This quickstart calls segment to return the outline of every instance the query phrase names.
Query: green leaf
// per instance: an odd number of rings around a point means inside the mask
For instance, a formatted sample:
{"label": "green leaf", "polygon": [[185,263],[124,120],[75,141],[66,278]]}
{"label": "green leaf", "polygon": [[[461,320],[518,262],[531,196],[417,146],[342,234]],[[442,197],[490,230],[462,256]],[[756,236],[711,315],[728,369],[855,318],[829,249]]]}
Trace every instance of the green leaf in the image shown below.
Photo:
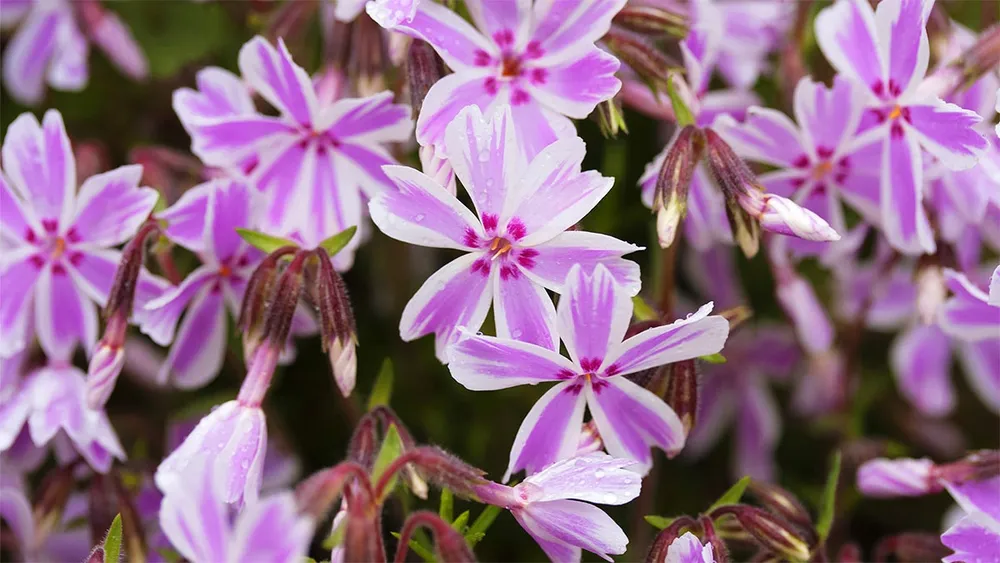
{"label": "green leaf", "polygon": [[119,513],[114,519],[109,529],[103,544],[104,556],[104,563],[118,563],[120,560],[122,541],[122,521],[121,516]]}
{"label": "green leaf", "polygon": [[500,513],[502,509],[497,506],[491,505],[484,508],[465,534],[465,538],[470,547],[474,547],[482,539],[489,528]]}
{"label": "green leaf", "polygon": [[298,247],[298,244],[288,239],[271,235],[250,229],[236,228],[237,233],[250,245],[268,254],[286,246],[293,246]]}
{"label": "green leaf", "polygon": [[341,522],[341,525],[336,526],[326,538],[322,541],[322,548],[327,551],[331,550],[335,547],[342,544],[346,527]]}
{"label": "green leaf", "polygon": [[325,250],[331,257],[335,255],[340,251],[348,244],[355,234],[357,230],[357,226],[352,226],[322,241],[319,246]]}
{"label": "green leaf", "polygon": [[695,122],[693,115],[690,109],[681,97],[674,83],[677,74],[671,72],[666,81],[667,91],[676,120],[677,126],[682,127],[689,125],[693,125]]}
{"label": "green leaf", "polygon": [[640,321],[651,321],[658,320],[659,317],[655,310],[640,296],[636,296],[632,298],[633,306],[633,316]]}
{"label": "green leaf", "polygon": [[817,523],[817,531],[821,543],[825,541],[829,534],[832,527],[835,514],[835,506],[837,489],[841,465],[841,452],[838,450],[834,455],[828,475],[827,480],[819,508],[819,513]]}
{"label": "green leaf", "polygon": [[671,524],[676,518],[672,517],[667,517],[655,515],[647,515],[643,517],[648,523],[657,528],[662,530]]}
{"label": "green leaf", "polygon": [[720,353],[717,353],[699,357],[699,359],[711,364],[723,364],[727,362],[727,359]]}
{"label": "green leaf", "polygon": [[462,533],[467,526],[470,515],[470,511],[466,510],[459,515],[451,524],[454,529]]}
{"label": "green leaf", "polygon": [[[433,553],[412,539],[408,543],[409,548],[426,562],[430,563],[434,563],[436,559]],[[401,538],[401,534],[397,532],[391,532],[391,535],[397,539],[397,540]]]}
{"label": "green leaf", "polygon": [[367,409],[370,411],[377,406],[387,406],[390,402],[394,380],[394,370],[392,360],[386,357],[383,362],[374,384],[368,400]]}
{"label": "green leaf", "polygon": [[454,498],[452,492],[447,488],[442,488],[440,498],[439,516],[446,521],[451,522],[453,518],[453,510]]}
{"label": "green leaf", "polygon": [[[403,444],[399,436],[396,426],[394,424],[389,426],[373,465],[372,474],[372,483],[378,482],[389,465],[403,453]],[[385,490],[387,495],[394,489],[398,480],[398,475],[394,475]],[[379,498],[379,503],[383,500]]]}
{"label": "green leaf", "polygon": [[745,490],[748,486],[751,480],[749,476],[745,476],[731,487],[714,503],[710,506],[706,513],[710,513],[715,509],[724,505],[735,504],[739,502]]}

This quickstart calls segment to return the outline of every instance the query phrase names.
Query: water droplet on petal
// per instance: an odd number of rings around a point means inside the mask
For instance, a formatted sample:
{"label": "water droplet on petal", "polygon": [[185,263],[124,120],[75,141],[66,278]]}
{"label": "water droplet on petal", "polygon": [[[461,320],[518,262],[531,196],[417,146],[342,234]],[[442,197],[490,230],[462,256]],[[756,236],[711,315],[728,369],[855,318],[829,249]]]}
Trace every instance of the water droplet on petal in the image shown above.
{"label": "water droplet on petal", "polygon": [[605,473],[604,471],[599,469],[595,473],[595,477],[596,479],[600,479],[604,477]]}

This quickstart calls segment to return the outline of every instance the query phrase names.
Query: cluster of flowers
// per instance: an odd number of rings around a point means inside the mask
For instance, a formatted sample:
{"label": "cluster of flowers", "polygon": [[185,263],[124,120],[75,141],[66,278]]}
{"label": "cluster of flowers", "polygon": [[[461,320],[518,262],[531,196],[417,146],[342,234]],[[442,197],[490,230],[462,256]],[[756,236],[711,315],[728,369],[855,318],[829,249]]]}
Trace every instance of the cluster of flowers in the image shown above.
{"label": "cluster of flowers", "polygon": [[[133,164],[77,181],[87,162],[75,155],[59,111],[18,116],[3,137],[0,197],[0,448],[3,464],[0,510],[24,559],[80,557],[100,538],[69,527],[80,513],[121,512],[129,555],[172,552],[192,561],[297,560],[307,553],[317,527],[341,500],[329,539],[332,560],[386,560],[380,513],[401,477],[415,496],[427,497],[427,481],[468,500],[507,509],[553,561],[579,560],[583,549],[605,557],[625,553],[629,538],[597,504],[624,504],[638,496],[656,447],[670,456],[706,453],[736,412],[734,474],[754,477],[751,490],[764,508],[738,504],[739,494],[696,517],[678,517],[661,532],[647,556],[653,561],[727,561],[730,541],[752,545],[762,557],[807,559],[825,554],[827,533],[789,492],[771,484],[781,421],[766,379],[788,379],[804,359],[807,375],[797,380],[792,406],[808,417],[843,410],[855,389],[861,331],[903,327],[889,354],[900,392],[923,416],[940,418],[956,408],[949,367],[953,348],[983,404],[1000,413],[1000,268],[983,268],[983,249],[1000,250],[1000,140],[986,120],[1000,110],[1000,28],[977,35],[950,21],[932,45],[927,32],[934,0],[837,0],[815,16],[815,41],[837,74],[829,87],[789,65],[786,89],[796,120],[760,104],[752,89],[772,52],[802,57],[784,44],[796,27],[794,5],[734,5],[695,0],[673,10],[613,0],[464,1],[471,23],[444,4],[423,0],[340,1],[325,7],[333,32],[400,45],[412,105],[397,104],[383,81],[351,75],[345,41],[315,77],[294,61],[284,41],[254,37],[239,51],[239,75],[212,66],[197,72],[196,87],[176,90],[172,107],[191,138],[200,182],[177,197],[141,185],[144,168]],[[295,474],[274,450],[262,404],[278,365],[293,360],[297,337],[319,334],[340,393],[351,395],[357,372],[357,330],[343,278],[369,231],[369,217],[381,233],[406,243],[463,253],[429,277],[404,308],[398,330],[403,341],[433,335],[437,357],[464,388],[479,391],[550,382],[515,434],[503,483],[523,470],[523,481],[508,487],[438,448],[418,445],[392,411],[377,407],[359,420],[345,461],[287,490]],[[572,121],[596,113],[608,135],[621,130],[620,103],[673,124],[668,142],[640,179],[642,199],[652,210],[664,260],[674,261],[680,231],[691,249],[684,268],[700,282],[702,307],[679,303],[671,280],[656,311],[642,301],[640,266],[624,258],[642,247],[575,227],[611,190],[615,180],[582,168],[587,149]],[[4,54],[4,82],[19,102],[40,102],[45,86],[76,90],[85,84],[87,44],[95,42],[136,79],[147,67],[124,25],[97,2],[38,1],[5,3],[3,23],[24,19]],[[210,384],[226,364],[230,318],[235,318],[248,370],[236,398],[217,406],[173,442],[157,467],[124,477],[125,452],[104,410],[125,364],[148,348],[128,326],[169,350],[145,378],[154,385],[196,390]],[[947,489],[967,514],[940,538],[959,562],[1000,549],[996,496],[1000,463],[994,452],[944,466],[927,460],[871,461],[859,470],[859,488],[871,495],[915,495]],[[748,315],[729,245],[752,258],[763,245],[789,325],[743,325]],[[430,527],[440,559],[467,562],[485,529],[415,511],[400,532],[399,561],[418,526]],[[829,312],[797,266],[808,257],[833,270],[836,309]],[[39,467],[51,448],[59,461],[33,505],[23,476]],[[423,172],[400,164],[393,152],[414,135]],[[173,260],[176,246],[196,255],[201,265],[183,275]],[[672,33],[684,62],[675,66],[659,47]],[[104,532],[112,519],[92,517],[91,528]],[[480,333],[492,308],[495,336]],[[89,498],[76,492],[79,479],[91,480]],[[87,355],[87,373],[73,364],[79,350]],[[769,167],[759,177],[743,159]],[[458,198],[460,182],[473,209]]]}

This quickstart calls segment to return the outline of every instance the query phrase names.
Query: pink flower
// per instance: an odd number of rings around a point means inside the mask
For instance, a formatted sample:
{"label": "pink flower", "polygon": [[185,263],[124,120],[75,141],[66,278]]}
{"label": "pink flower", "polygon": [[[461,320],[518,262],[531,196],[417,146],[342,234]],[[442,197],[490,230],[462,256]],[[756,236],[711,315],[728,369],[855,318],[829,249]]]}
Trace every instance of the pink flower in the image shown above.
{"label": "pink flower", "polygon": [[586,147],[578,137],[565,138],[547,147],[527,165],[518,151],[519,142],[511,111],[506,108],[485,119],[476,106],[469,106],[449,126],[445,140],[451,164],[474,202],[476,216],[439,183],[414,169],[386,166],[385,172],[400,189],[377,196],[369,205],[373,220],[383,232],[396,239],[425,246],[451,248],[467,252],[431,276],[406,306],[400,324],[401,337],[408,341],[434,332],[438,357],[446,361],[445,349],[461,326],[476,331],[483,322],[493,302],[498,335],[557,350],[555,310],[546,289],[561,293],[570,267],[578,263],[590,269],[602,263],[631,296],[639,291],[639,267],[620,257],[639,248],[605,235],[567,230],[591,210],[611,188],[613,181],[594,171],[580,172]]}
{"label": "pink flower", "polygon": [[485,113],[509,103],[520,144],[514,148],[530,159],[552,142],[574,131],[571,119],[587,118],[597,104],[614,96],[622,85],[614,75],[619,67],[619,61],[593,44],[610,29],[611,18],[625,5],[625,0],[598,0],[587,2],[500,2],[488,0],[474,0],[467,3],[475,27],[439,3],[430,1],[379,0],[368,4],[368,13],[384,27],[421,39],[432,45],[453,73],[434,84],[426,96],[417,122],[416,137],[421,145],[432,145],[446,156],[451,157],[445,138],[447,127],[465,106],[474,105]]}
{"label": "pink flower", "polygon": [[[104,305],[121,255],[111,248],[128,240],[149,215],[158,197],[154,189],[137,187],[141,176],[141,166],[126,166],[86,179],[78,192],[74,158],[61,116],[56,110],[49,110],[41,125],[32,114],[22,114],[9,127],[3,145],[3,175],[0,179],[0,239],[4,249],[0,272],[0,356],[7,356],[26,346],[35,332],[47,357],[56,360],[68,359],[78,345],[90,352],[97,337],[98,322],[95,304]],[[137,299],[143,304],[163,289],[166,283],[143,272],[137,290]],[[31,317],[35,331],[29,330]]]}
{"label": "pink flower", "polygon": [[697,312],[671,324],[649,329],[623,341],[633,309],[628,295],[604,266],[598,265],[592,274],[575,265],[567,276],[565,293],[560,300],[557,321],[559,333],[573,360],[567,359],[553,349],[512,340],[463,332],[464,337],[451,347],[449,369],[457,382],[472,390],[491,390],[544,382],[560,382],[545,393],[528,414],[515,437],[506,476],[525,468],[531,474],[554,462],[571,456],[578,446],[584,410],[588,408],[608,452],[616,457],[634,460],[647,470],[652,461],[650,446],[657,446],[673,456],[682,449],[686,437],[677,414],[655,394],[622,376],[673,362],[720,352],[730,329],[724,318],[708,315],[713,305],[707,304]]}
{"label": "pink flower", "polygon": [[715,560],[711,543],[707,543],[703,544],[692,532],[687,532],[673,540],[668,549],[664,563],[715,563]]}

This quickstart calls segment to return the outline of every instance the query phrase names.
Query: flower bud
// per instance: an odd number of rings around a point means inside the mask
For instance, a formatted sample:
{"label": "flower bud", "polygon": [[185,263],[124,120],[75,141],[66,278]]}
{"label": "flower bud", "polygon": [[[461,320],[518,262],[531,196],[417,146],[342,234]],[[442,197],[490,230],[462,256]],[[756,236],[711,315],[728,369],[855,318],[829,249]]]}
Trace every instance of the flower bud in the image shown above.
{"label": "flower bud", "polygon": [[245,290],[237,325],[244,335],[244,357],[248,364],[254,356],[257,348],[264,336],[265,322],[265,313],[270,311],[270,303],[278,275],[277,269],[279,260],[283,257],[296,252],[297,248],[290,246],[278,249],[263,259],[251,275],[249,279]]}
{"label": "flower bud", "polygon": [[359,502],[355,496],[350,496],[351,501],[346,503],[347,508],[344,525],[345,529],[343,545],[345,562],[377,562],[386,561],[385,547],[382,539],[381,522],[381,509],[368,502]]}
{"label": "flower bud", "polygon": [[416,529],[423,526],[429,529],[434,539],[436,560],[446,563],[465,563],[477,561],[463,535],[440,517],[436,514],[428,511],[416,511],[408,517],[401,531],[395,558],[396,563],[405,563],[409,543]]}
{"label": "flower bud", "polygon": [[685,435],[688,435],[695,424],[698,406],[698,370],[695,360],[684,360],[667,365],[667,383],[664,400],[675,411],[683,426]]}
{"label": "flower bud", "polygon": [[454,196],[456,193],[456,185],[454,169],[448,160],[438,155],[432,145],[426,145],[419,148],[418,154],[421,165],[421,170],[427,175],[435,180],[449,192]]}
{"label": "flower bud", "polygon": [[[100,409],[106,404],[114,388],[116,381],[123,369],[125,361],[124,346],[124,329],[121,329],[121,334],[108,337],[111,330],[112,323],[126,325],[117,318],[109,322],[105,337],[98,344],[96,350],[89,363],[87,373],[87,393],[86,398],[88,406],[93,409]],[[120,338],[121,344],[116,342]]]}
{"label": "flower bud", "polygon": [[336,382],[341,392],[345,397],[349,396],[355,385],[357,367],[356,348],[357,339],[354,316],[344,281],[333,267],[331,261],[323,249],[316,249],[315,254],[320,262],[320,270],[315,289],[317,307],[319,314],[323,348],[328,354]]}
{"label": "flower bud", "polygon": [[860,546],[855,543],[851,542],[842,545],[834,559],[838,563],[863,563],[864,559]]}
{"label": "flower bud", "polygon": [[657,214],[657,234],[661,248],[668,248],[674,240],[678,226],[686,214],[688,192],[693,175],[704,148],[704,141],[701,131],[693,125],[688,125],[681,130],[667,153],[658,175],[654,194],[653,209]]}
{"label": "flower bud", "polygon": [[750,169],[721,137],[711,129],[706,129],[704,133],[706,141],[708,163],[718,186],[725,196],[727,213],[735,241],[747,257],[753,257],[759,249],[759,220],[765,209],[763,189]]}
{"label": "flower bud", "polygon": [[948,293],[942,268],[932,259],[920,259],[915,276],[915,283],[917,292],[916,301],[916,307],[920,320],[927,325],[934,324],[936,320],[938,311],[948,297]]}
{"label": "flower bud", "polygon": [[771,194],[764,194],[764,208],[759,220],[762,229],[784,235],[795,236],[805,240],[825,242],[840,240],[840,235],[823,219],[811,211],[800,206],[791,200]]}
{"label": "flower bud", "polygon": [[602,451],[604,447],[603,441],[593,419],[584,423],[582,427],[580,438],[574,458],[592,453]]}
{"label": "flower bud", "polygon": [[972,454],[961,460],[948,464],[932,467],[929,473],[933,478],[955,484],[960,484],[970,481],[985,481],[1000,475],[1000,451],[992,450],[984,450]]}
{"label": "flower bud", "polygon": [[714,519],[725,514],[730,514],[736,517],[739,523],[754,539],[762,547],[780,556],[800,561],[810,560],[810,549],[807,541],[790,523],[759,508],[742,505],[726,505],[716,509],[710,516]]}
{"label": "flower bud", "polygon": [[647,5],[627,5],[614,16],[612,22],[632,31],[649,35],[668,34],[680,39],[687,35],[689,26],[688,19],[682,14],[663,7]]}
{"label": "flower bud", "polygon": [[457,457],[437,447],[431,446],[421,446],[408,451],[394,460],[385,470],[374,487],[376,498],[382,498],[386,489],[391,482],[395,474],[408,464],[412,464],[430,481],[442,488],[448,488],[458,495],[470,498],[476,498],[476,488],[487,482],[484,476],[485,472],[468,464]]}
{"label": "flower bud", "polygon": [[676,518],[665,528],[658,534],[652,543],[645,559],[646,563],[656,563],[665,562],[669,548],[678,537],[680,537],[685,530],[694,528],[698,525],[694,519],[685,515]]}
{"label": "flower bud", "polygon": [[668,79],[671,70],[682,71],[684,67],[673,60],[660,50],[648,39],[638,34],[616,26],[612,26],[603,39],[605,44],[619,59],[630,67],[646,82],[651,85],[664,84]]}
{"label": "flower bud", "polygon": [[103,563],[105,559],[104,549],[102,545],[98,545],[93,548],[90,554],[86,557],[85,563]]}
{"label": "flower bud", "polygon": [[883,498],[903,496],[920,496],[940,491],[941,487],[929,476],[934,465],[930,459],[901,459],[891,460],[884,458],[877,458],[864,463],[859,468],[857,474],[857,487],[864,495]]}
{"label": "flower bud", "polygon": [[306,27],[311,21],[318,6],[318,2],[285,2],[272,12],[266,27],[265,35],[272,43],[281,38],[301,37],[304,33]]}
{"label": "flower bud", "polygon": [[418,116],[425,97],[430,88],[444,76],[444,65],[434,49],[425,41],[414,39],[409,46],[406,61],[406,67],[411,105],[414,118]]}
{"label": "flower bud", "polygon": [[378,94],[386,89],[386,73],[389,66],[388,57],[388,48],[385,41],[385,35],[380,26],[371,19],[362,17],[355,20],[352,25],[351,42],[351,55],[348,65],[348,73],[352,78],[358,95],[363,97]]}
{"label": "flower bud", "polygon": [[320,521],[327,515],[334,504],[343,494],[348,484],[353,483],[366,493],[367,497],[371,498],[371,486],[367,469],[353,461],[345,461],[331,468],[324,469],[304,479],[295,489],[296,502],[300,512]]}
{"label": "flower bud", "polygon": [[[418,446],[411,433],[392,409],[383,405],[372,409],[369,414],[376,416],[381,422],[383,430],[388,431],[390,426],[394,426],[405,451],[414,450]],[[403,468],[404,477],[411,492],[419,498],[426,499],[428,492],[427,482],[414,464],[408,464]]]}
{"label": "flower bud", "polygon": [[628,133],[627,127],[622,110],[618,103],[613,98],[597,104],[595,116],[602,134],[606,138],[612,139],[617,138],[620,132]]}
{"label": "flower bud", "polygon": [[775,484],[756,480],[752,480],[749,486],[749,491],[759,502],[764,508],[798,526],[803,530],[812,530],[814,526],[810,514],[806,509],[792,493]]}
{"label": "flower bud", "polygon": [[876,545],[872,553],[872,561],[887,561],[891,559],[904,563],[917,563],[929,561],[939,561],[948,556],[951,550],[944,546],[941,541],[939,535],[928,533],[902,533],[882,540]]}

